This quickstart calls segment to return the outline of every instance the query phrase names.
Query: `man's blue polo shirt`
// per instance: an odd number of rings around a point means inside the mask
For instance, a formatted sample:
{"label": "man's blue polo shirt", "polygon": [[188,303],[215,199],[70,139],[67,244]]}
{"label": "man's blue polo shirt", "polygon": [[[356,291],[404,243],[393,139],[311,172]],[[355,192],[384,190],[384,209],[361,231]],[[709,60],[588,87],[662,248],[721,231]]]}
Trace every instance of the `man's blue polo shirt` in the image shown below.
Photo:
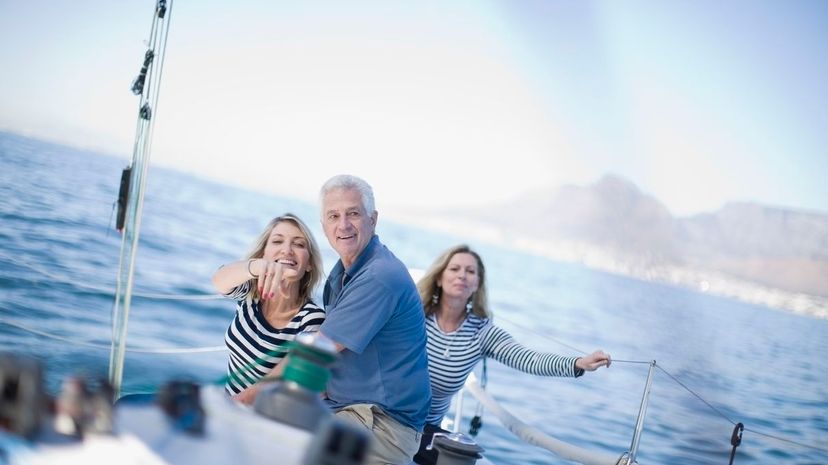
{"label": "man's blue polo shirt", "polygon": [[426,349],[426,336],[422,304],[415,285],[406,267],[374,236],[350,268],[346,270],[340,259],[332,270],[326,282],[323,299],[326,311],[326,318],[320,329],[322,333],[345,347],[332,368],[332,376],[327,386],[328,404],[335,409],[358,403],[376,404],[397,421],[418,431],[422,431],[431,400]]}

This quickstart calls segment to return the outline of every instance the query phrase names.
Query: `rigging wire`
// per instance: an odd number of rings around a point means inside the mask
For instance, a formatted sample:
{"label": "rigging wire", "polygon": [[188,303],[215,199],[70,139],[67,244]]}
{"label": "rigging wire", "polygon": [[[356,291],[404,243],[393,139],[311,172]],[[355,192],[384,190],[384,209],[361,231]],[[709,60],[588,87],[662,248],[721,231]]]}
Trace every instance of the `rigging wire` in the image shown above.
{"label": "rigging wire", "polygon": [[[89,341],[73,339],[58,335],[35,329],[21,323],[5,318],[0,318],[0,322],[23,330],[33,334],[54,339],[80,346],[98,349],[108,350],[112,347],[108,344],[102,344]],[[180,354],[201,353],[225,351],[227,350],[225,346],[209,346],[205,347],[191,347],[161,348],[127,347],[125,351],[136,353],[161,354]]]}
{"label": "rigging wire", "polygon": [[[50,278],[55,281],[72,286],[79,289],[115,296],[115,290],[111,288],[82,283],[67,277],[59,275],[31,263],[6,255],[2,255],[1,258],[14,264],[26,268],[39,274]],[[210,300],[223,300],[227,298],[223,296],[212,294],[171,294],[153,293],[133,292],[131,296],[157,300],[185,300],[189,301]]]}
{"label": "rigging wire", "polygon": [[[135,272],[135,267],[146,184],[151,143],[155,120],[152,115],[160,93],[160,79],[162,74],[172,7],[172,0],[158,0],[154,10],[148,50],[145,54],[142,70],[132,86],[132,92],[140,95],[139,110],[132,164],[127,167],[122,174],[121,194],[125,197],[123,213],[125,220],[123,224],[121,248],[116,284],[116,290],[111,311],[112,329],[113,334],[110,355],[109,378],[117,397],[119,394],[123,372],[124,353],[126,349],[127,327],[129,316]],[[152,61],[157,56],[162,56],[158,66],[153,66]],[[159,27],[160,21],[166,21],[166,27]],[[124,178],[129,178],[129,183],[124,183]],[[131,191],[132,187],[137,188],[135,192]]]}
{"label": "rigging wire", "polygon": [[712,410],[720,416],[729,422],[733,425],[737,423],[731,419],[723,413],[692,390],[670,373],[657,363],[656,362],[656,367],[671,378],[675,382],[681,386],[690,393],[705,404]]}
{"label": "rigging wire", "polygon": [[[733,425],[736,425],[737,423],[708,402],[657,363],[656,362],[656,367],[670,377],[675,382],[681,386],[709,407],[713,411]],[[770,438],[804,447],[826,452],[828,452],[828,449],[801,443],[796,441],[781,437],[758,431],[745,427],[744,430],[763,436]]]}
{"label": "rigging wire", "polygon": [[[556,339],[533,328],[522,325],[500,315],[497,315],[497,318],[508,322],[518,328],[522,330],[527,332],[532,333],[541,337],[552,341],[562,346],[579,353],[586,355],[586,352],[578,348],[568,344],[560,340]],[[643,363],[649,363],[648,361]]]}

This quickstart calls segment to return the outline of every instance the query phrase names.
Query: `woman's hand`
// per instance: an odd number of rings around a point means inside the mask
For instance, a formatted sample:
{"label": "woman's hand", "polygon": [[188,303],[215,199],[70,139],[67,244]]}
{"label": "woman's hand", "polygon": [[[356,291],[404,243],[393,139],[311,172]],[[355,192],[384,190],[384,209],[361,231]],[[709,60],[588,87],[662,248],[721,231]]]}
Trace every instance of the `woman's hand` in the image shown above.
{"label": "woman's hand", "polygon": [[246,405],[253,405],[253,404],[258,393],[258,386],[259,385],[255,384],[247,388],[246,388],[238,394],[234,395],[233,398],[235,400]]}
{"label": "woman's hand", "polygon": [[277,363],[266,376],[258,381],[254,384],[246,388],[238,394],[234,395],[233,399],[244,404],[249,405],[253,404],[258,393],[259,388],[265,383],[280,380],[282,376],[288,359],[291,355],[288,355]]}
{"label": "woman's hand", "polygon": [[598,350],[586,356],[578,358],[575,363],[575,367],[587,371],[594,371],[600,367],[603,366],[609,367],[611,363],[611,359],[610,355],[600,350]]}
{"label": "woman's hand", "polygon": [[284,297],[289,297],[286,280],[284,274],[285,267],[277,261],[272,261],[261,258],[257,260],[260,262],[259,266],[261,271],[259,277],[259,292],[263,300],[273,299],[278,291]]}

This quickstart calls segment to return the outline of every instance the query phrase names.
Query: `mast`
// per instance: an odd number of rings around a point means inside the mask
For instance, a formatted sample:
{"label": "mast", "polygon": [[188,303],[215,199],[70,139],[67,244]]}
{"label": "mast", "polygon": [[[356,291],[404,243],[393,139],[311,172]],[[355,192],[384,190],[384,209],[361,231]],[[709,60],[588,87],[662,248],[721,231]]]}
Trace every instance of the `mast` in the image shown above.
{"label": "mast", "polygon": [[116,400],[121,394],[124,360],[126,349],[127,330],[133,286],[146,179],[149,163],[152,134],[154,124],[153,113],[157,106],[172,5],[172,0],[158,0],[154,9],[152,24],[148,46],[139,74],[133,82],[131,90],[136,95],[140,96],[136,135],[131,163],[122,173],[116,227],[122,234],[118,273],[116,279],[116,293],[112,313],[112,339],[109,368],[109,380],[114,389]]}

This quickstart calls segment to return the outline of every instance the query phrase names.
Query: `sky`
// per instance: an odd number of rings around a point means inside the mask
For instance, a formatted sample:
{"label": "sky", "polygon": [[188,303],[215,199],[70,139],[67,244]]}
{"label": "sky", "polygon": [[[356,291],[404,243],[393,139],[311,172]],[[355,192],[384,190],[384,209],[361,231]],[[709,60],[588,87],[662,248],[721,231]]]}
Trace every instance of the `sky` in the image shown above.
{"label": "sky", "polygon": [[[169,35],[153,135],[151,163],[240,186],[315,201],[320,184],[334,174],[351,172],[373,184],[379,209],[391,206],[429,208],[482,207],[514,199],[537,188],[591,184],[607,173],[624,176],[680,217],[717,209],[728,202],[747,201],[828,214],[828,2],[820,0],[649,1],[384,1],[172,0]],[[0,1],[0,129],[129,158],[135,140],[138,100],[129,90],[146,50],[155,2],[146,0],[92,1]]]}

